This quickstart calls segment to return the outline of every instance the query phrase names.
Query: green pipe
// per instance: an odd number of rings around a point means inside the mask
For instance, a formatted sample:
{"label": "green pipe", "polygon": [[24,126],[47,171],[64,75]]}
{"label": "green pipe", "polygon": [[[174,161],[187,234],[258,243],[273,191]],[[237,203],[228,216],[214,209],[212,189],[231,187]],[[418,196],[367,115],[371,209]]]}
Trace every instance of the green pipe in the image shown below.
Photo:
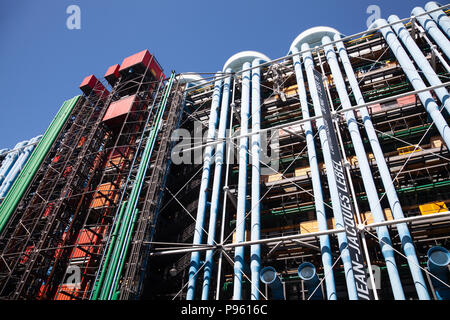
{"label": "green pipe", "polygon": [[36,173],[68,118],[81,96],[79,95],[71,99],[65,101],[47,129],[42,138],[34,150],[4,199],[0,205],[0,232],[2,232],[10,218],[33,179]]}
{"label": "green pipe", "polygon": [[[401,188],[396,190],[399,193],[408,193],[416,191],[430,190],[430,189],[442,187],[450,185],[450,180],[444,180],[446,181],[442,181],[428,184],[410,187]],[[361,196],[357,198],[360,200],[366,200],[368,196]],[[379,196],[383,196],[385,194],[383,193],[379,193]]]}
{"label": "green pipe", "polygon": [[100,299],[105,300],[111,298],[111,291],[115,286],[116,281],[117,283],[120,256],[124,254],[124,249],[128,247],[128,244],[131,237],[128,237],[126,244],[125,239],[132,231],[132,227],[130,228],[130,221],[133,213],[136,207],[137,202],[142,186],[146,171],[147,171],[151,155],[156,141],[157,133],[159,132],[160,122],[164,113],[165,108],[167,104],[168,97],[172,87],[175,74],[173,71],[172,73],[162,101],[158,109],[158,113],[156,117],[142,156],[136,179],[129,197],[124,216],[123,221],[119,230],[119,236],[114,246],[111,263],[108,267],[105,283],[101,291]]}
{"label": "green pipe", "polygon": [[112,275],[111,283],[107,285],[109,287],[105,292],[105,298],[110,299],[117,282],[120,274],[118,270],[120,269],[119,263],[122,258],[123,261],[133,229],[133,224],[130,229],[130,220],[136,208],[137,201],[142,187],[144,177],[147,170],[156,140],[157,134],[159,132],[160,122],[164,113],[172,86],[175,74],[173,71],[167,87],[162,101],[159,107],[157,115],[143,154],[136,179],[136,180],[130,195],[130,199],[126,211],[127,211],[126,218],[127,216],[126,226],[123,230],[123,234],[122,241],[117,245],[115,264]]}
{"label": "green pipe", "polygon": [[95,284],[94,286],[93,293],[91,300],[97,300],[98,297],[100,293],[100,289],[102,285],[106,272],[107,267],[111,256],[112,250],[114,246],[115,240],[116,240],[120,224],[126,205],[127,201],[124,201],[121,206],[121,209],[120,209],[118,218],[115,225],[107,251],[104,262],[99,279],[98,280]]}
{"label": "green pipe", "polygon": [[[106,275],[105,284],[102,289],[100,297],[101,300],[106,300],[111,286],[114,275],[114,272],[117,266],[118,261],[120,252],[120,248],[122,247],[124,240],[126,230],[131,217],[129,210],[125,210],[125,214],[123,220],[119,220],[120,227],[119,231],[119,235],[117,239],[114,244],[111,244],[113,254],[112,252],[111,264],[107,266],[107,271]],[[131,196],[130,199],[125,208],[128,209],[131,202]]]}
{"label": "green pipe", "polygon": [[[119,296],[120,292],[121,291],[117,289],[118,284],[118,280],[114,285],[113,292],[115,292],[112,298],[112,300],[117,300]],[[138,216],[138,209],[136,209],[135,212],[131,227],[131,230],[133,230]],[[122,272],[124,265],[125,259],[121,259],[119,267],[119,271],[118,274],[120,275]],[[130,241],[127,241],[125,245],[125,252],[127,252],[130,244]]]}

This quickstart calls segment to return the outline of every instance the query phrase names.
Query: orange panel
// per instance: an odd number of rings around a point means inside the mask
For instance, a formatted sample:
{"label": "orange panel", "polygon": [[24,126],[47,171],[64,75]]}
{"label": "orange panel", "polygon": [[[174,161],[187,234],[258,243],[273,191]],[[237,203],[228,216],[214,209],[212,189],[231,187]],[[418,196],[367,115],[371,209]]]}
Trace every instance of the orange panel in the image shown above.
{"label": "orange panel", "polygon": [[63,285],[59,286],[61,287],[54,299],[55,300],[74,300],[76,299],[68,295],[64,294],[64,292],[68,293],[74,296],[79,296],[81,297],[79,290],[73,285]]}
{"label": "orange panel", "polygon": [[104,183],[106,184],[99,185],[97,188],[97,192],[95,193],[93,201],[91,203],[90,208],[95,208],[107,205],[111,204],[110,203],[110,201],[106,199],[108,198],[114,202],[116,197],[117,199],[117,195],[115,196],[113,200],[112,198],[114,194],[115,187],[110,183]]}
{"label": "orange panel", "polygon": [[413,93],[413,95],[410,95],[396,99],[397,100],[397,104],[401,106],[406,105],[414,104],[416,101],[416,97]]}

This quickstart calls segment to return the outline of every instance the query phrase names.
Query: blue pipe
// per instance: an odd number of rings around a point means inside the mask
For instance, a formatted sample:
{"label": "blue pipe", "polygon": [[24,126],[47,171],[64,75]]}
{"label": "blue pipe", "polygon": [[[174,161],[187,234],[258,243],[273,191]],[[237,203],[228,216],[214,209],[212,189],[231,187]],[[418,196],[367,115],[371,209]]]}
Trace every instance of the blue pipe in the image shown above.
{"label": "blue pipe", "polygon": [[[440,85],[443,84],[420,49],[414,41],[405,27],[402,23],[398,23],[391,26],[395,32],[410,53],[419,68],[422,70],[423,74],[432,86]],[[448,92],[445,87],[434,89],[434,90],[439,99],[444,105],[444,106],[450,114],[450,97]],[[395,15],[391,15],[388,19],[388,22],[391,23],[398,22],[399,18]]]}
{"label": "blue pipe", "polygon": [[[378,168],[393,215],[395,219],[401,219],[405,217],[399,200],[382,150],[375,130],[368,111],[366,107],[359,109],[364,125]],[[397,224],[397,230],[400,237],[403,249],[407,258],[410,270],[415,284],[419,299],[426,300],[430,299],[425,281],[423,277],[410,233],[407,224]],[[349,59],[346,50],[339,34],[334,35],[334,41],[338,41],[336,45],[343,65],[357,104],[357,105],[364,104],[365,102]]]}
{"label": "blue pipe", "polygon": [[[213,185],[211,198],[210,217],[207,243],[213,246],[215,237],[217,215],[219,207],[219,196],[221,189],[221,183],[222,169],[224,161],[224,156],[225,142],[222,142],[216,145],[216,150],[214,158],[215,164]],[[225,139],[227,126],[229,103],[231,77],[227,77],[224,83],[222,97],[220,116],[218,134],[218,139]],[[202,300],[208,300],[210,281],[213,264],[213,250],[208,250],[206,253],[206,262],[204,270],[204,277],[202,293]],[[227,73],[231,72],[231,69],[227,69]]]}
{"label": "blue pipe", "polygon": [[[421,78],[419,74],[395,35],[390,26],[386,26],[388,22],[384,19],[378,19],[368,28],[370,29],[378,26],[383,28],[379,30],[394,54],[407,77],[415,90],[427,89],[427,87]],[[450,147],[450,129],[446,121],[442,115],[438,106],[429,91],[418,93],[419,99],[432,119],[447,146]]]}
{"label": "blue pipe", "polygon": [[300,264],[297,271],[299,276],[301,280],[303,280],[307,288],[308,292],[310,296],[308,300],[323,300],[323,296],[322,291],[320,287],[320,282],[316,272],[315,266],[311,263],[307,262],[303,262],[305,263]]}
{"label": "blue pipe", "polygon": [[[449,38],[450,36],[450,19],[445,13],[443,10],[439,10],[429,13],[429,14],[447,35]],[[430,1],[424,7],[426,11],[429,11],[437,9],[441,6],[436,3],[437,2],[431,1]]]}
{"label": "blue pipe", "polygon": [[450,59],[450,41],[446,37],[439,29],[437,25],[429,15],[427,14],[420,16],[416,16],[426,12],[422,7],[415,7],[411,13],[415,16],[417,20],[422,26],[425,30],[434,40],[441,49],[444,54]]}
{"label": "blue pipe", "polygon": [[[248,137],[240,138],[239,147],[239,164],[238,187],[237,209],[236,224],[236,243],[245,242],[245,225],[246,203],[246,198],[247,192],[246,188],[247,180],[248,143]],[[241,121],[240,134],[245,136],[248,132],[248,126],[250,106],[250,71],[243,71],[242,76],[241,105]],[[244,246],[239,246],[235,248],[234,277],[234,281],[233,300],[242,300],[242,276],[244,264]],[[249,69],[251,66],[250,62],[244,62],[243,69]]]}
{"label": "blue pipe", "polygon": [[0,184],[2,184],[9,172],[13,166],[20,153],[22,148],[29,142],[27,141],[24,141],[17,143],[13,149],[7,155],[3,161],[0,170]]}
{"label": "blue pipe", "polygon": [[[260,182],[261,172],[260,163],[261,141],[261,134],[256,134],[251,137],[251,161],[252,169],[251,192],[251,241],[256,241],[260,239],[260,232],[261,228],[260,217]],[[257,57],[252,63],[252,100],[251,104],[252,114],[252,131],[259,131],[261,122],[261,109],[260,86],[260,81],[261,77],[259,64],[263,61]],[[251,283],[251,300],[259,300],[259,284],[261,264],[261,247],[261,244],[251,245],[250,252]]]}
{"label": "blue pipe", "polygon": [[427,269],[436,277],[441,281],[439,281],[433,277],[430,277],[433,285],[435,289],[435,293],[438,300],[450,300],[450,292],[449,283],[450,285],[449,277],[449,273],[448,266],[450,262],[450,254],[448,250],[440,246],[436,246],[429,249],[427,253],[428,259],[427,265]]}
{"label": "blue pipe", "polygon": [[[310,120],[303,124],[304,128],[307,146],[307,150],[310,167],[315,206],[316,206],[316,213],[319,231],[327,231],[327,222],[322,189],[321,184],[316,152],[314,141],[314,136]],[[325,277],[325,285],[328,300],[337,300],[334,276],[332,266],[332,257],[330,245],[330,240],[328,235],[321,235],[319,238],[320,242],[321,254]],[[310,118],[309,109],[307,101],[307,97],[302,69],[299,55],[295,55],[293,58],[294,67],[298,86],[298,92],[302,113],[302,118],[306,119]],[[291,50],[293,54],[298,53],[298,49],[294,46]]]}
{"label": "blue pipe", "polygon": [[[323,119],[319,117],[316,122],[322,147],[325,165],[327,169],[327,177],[332,205],[334,218],[335,218],[336,228],[344,228],[343,216],[339,198],[335,176],[332,172],[334,168],[329,148],[329,145]],[[340,251],[341,249],[341,258],[343,262],[348,294],[350,300],[358,300],[358,298],[351,261],[348,246],[348,241],[345,233],[338,233],[337,235]],[[322,115],[319,98],[315,84],[313,71],[314,65],[310,50],[309,44],[303,43],[300,50],[304,51],[303,58],[308,82],[309,90],[313,103],[315,114],[317,117]]]}
{"label": "blue pipe", "polygon": [[263,268],[261,271],[260,278],[263,283],[268,285],[270,287],[272,294],[272,299],[275,300],[283,300],[285,299],[283,287],[282,283],[276,271],[273,267],[268,266],[268,267]]}
{"label": "blue pipe", "polygon": [[[195,245],[202,244],[202,239],[207,197],[207,189],[209,184],[210,170],[214,148],[211,144],[205,147],[203,169],[202,173],[199,197],[193,243]],[[214,85],[213,98],[211,104],[211,109],[208,130],[208,142],[212,142],[215,138],[218,116],[222,82],[222,79],[215,81]],[[200,252],[192,252],[189,273],[189,281],[186,299],[189,300],[193,300],[195,293],[195,284],[198,270],[200,266]]]}
{"label": "blue pipe", "polygon": [[5,149],[0,149],[0,156],[2,156],[10,150],[7,148],[3,148]]}
{"label": "blue pipe", "polygon": [[41,136],[37,136],[39,137],[32,138],[25,147],[22,151],[20,155],[15,162],[13,166],[6,177],[0,188],[0,198],[4,198],[15,180],[20,172],[23,168]]}
{"label": "blue pipe", "polygon": [[[378,196],[377,189],[373,180],[373,177],[359,130],[354,114],[353,110],[345,112],[345,116],[348,128],[357,158],[363,183],[366,193],[371,211],[375,222],[382,222],[385,220]],[[390,237],[387,226],[384,226],[376,228],[376,230],[382,253],[385,259],[393,293],[396,300],[404,300],[405,298],[397,267]],[[337,60],[336,54],[332,45],[330,45],[331,39],[326,35],[322,40],[326,57],[335,82],[335,87],[338,93],[343,108],[348,108],[352,106],[346,88]]]}

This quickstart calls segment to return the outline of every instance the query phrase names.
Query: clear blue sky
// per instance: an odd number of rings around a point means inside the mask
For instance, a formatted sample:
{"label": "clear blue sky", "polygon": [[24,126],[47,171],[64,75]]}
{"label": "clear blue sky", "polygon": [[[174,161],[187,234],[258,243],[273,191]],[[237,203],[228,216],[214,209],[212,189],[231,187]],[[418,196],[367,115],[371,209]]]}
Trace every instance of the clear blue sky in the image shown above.
{"label": "clear blue sky", "polygon": [[[293,39],[301,32],[311,27],[322,25],[333,27],[347,35],[366,30],[367,10],[368,5],[378,5],[381,9],[381,17],[386,18],[391,14],[396,14],[401,18],[407,17],[416,5],[424,6],[427,1],[403,0],[335,0],[308,1],[298,0],[193,0],[185,1],[125,0],[121,1],[109,0],[0,0],[0,7],[0,112],[0,148],[12,147],[18,142],[35,136],[44,132],[64,100],[80,93],[79,85],[84,77],[92,73],[99,77],[103,76],[108,66],[121,62],[123,58],[144,49],[154,53],[167,74],[173,69],[177,72],[214,72],[221,69],[225,61],[234,53],[244,50],[257,50],[274,59],[285,55]],[[74,3],[81,8],[81,30],[69,30],[66,26],[67,15],[66,8]]]}

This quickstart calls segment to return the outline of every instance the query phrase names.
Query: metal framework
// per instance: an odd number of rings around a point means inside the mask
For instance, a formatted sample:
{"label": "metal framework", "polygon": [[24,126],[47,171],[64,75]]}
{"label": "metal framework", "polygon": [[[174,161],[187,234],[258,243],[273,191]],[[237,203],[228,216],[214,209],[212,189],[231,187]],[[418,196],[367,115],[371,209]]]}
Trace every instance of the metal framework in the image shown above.
{"label": "metal framework", "polygon": [[[190,279],[197,278],[195,297],[201,294],[206,258],[197,267],[195,275],[189,274],[192,252],[213,252],[213,266],[208,265],[210,298],[229,299],[233,297],[234,255],[237,247],[245,248],[242,288],[243,298],[249,300],[255,287],[250,270],[250,246],[261,245],[261,266],[273,266],[281,277],[284,298],[309,300],[316,291],[326,292],[324,281],[328,276],[322,263],[321,235],[329,235],[337,299],[349,299],[340,243],[337,238],[346,230],[337,226],[332,201],[332,186],[327,178],[331,169],[325,166],[325,151],[319,138],[319,121],[323,116],[314,112],[314,101],[310,83],[305,87],[307,107],[314,116],[304,117],[293,58],[311,52],[313,68],[322,74],[350,187],[367,268],[378,267],[381,271],[381,288],[371,288],[374,299],[393,299],[395,295],[389,276],[381,246],[388,244],[395,254],[399,277],[406,299],[418,298],[403,249],[404,243],[397,232],[402,224],[407,225],[416,250],[420,268],[427,278],[427,289],[434,294],[435,278],[426,268],[427,249],[436,245],[448,247],[450,242],[450,188],[450,153],[435,122],[420,99],[422,93],[431,91],[435,101],[439,88],[450,88],[448,59],[417,21],[417,17],[402,19],[414,41],[443,83],[420,89],[414,88],[401,63],[378,28],[328,43],[334,45],[343,42],[365,103],[360,104],[347,76],[343,80],[352,106],[344,106],[324,44],[260,64],[261,127],[242,134],[239,130],[245,120],[240,116],[244,103],[243,76],[256,67],[229,73],[207,74],[200,84],[183,80],[183,74],[167,79],[156,79],[149,69],[150,64],[121,73],[109,92],[94,90],[80,99],[51,148],[29,187],[0,235],[0,299],[46,299],[69,300],[98,299],[184,299]],[[239,140],[256,136],[267,142],[267,155],[270,161],[259,161],[264,173],[260,178],[260,240],[250,240],[252,204],[249,192],[245,199],[244,241],[237,240],[239,187],[249,191],[256,186],[248,179],[244,186],[239,181]],[[204,235],[199,244],[193,244],[202,178],[202,150],[207,147],[215,148],[225,141],[227,146],[218,200],[220,216],[213,222],[217,231],[212,244],[207,244],[209,222],[201,226]],[[229,79],[229,83],[230,109],[226,137],[213,140],[195,139],[209,127],[216,81]],[[405,217],[396,220],[391,212],[384,180],[361,115],[362,107],[367,107]],[[376,221],[350,130],[345,115],[350,111],[354,113],[384,219]],[[328,230],[319,230],[313,176],[308,156],[306,123],[311,123],[313,144],[317,152],[320,183]],[[176,164],[172,161],[174,146],[181,142],[172,136],[176,128],[185,129],[195,137],[184,151],[193,154],[194,163]],[[132,96],[133,107],[118,124],[109,124],[102,120],[112,103]],[[311,292],[297,274],[297,268],[301,262],[312,262],[320,279]],[[255,285],[262,300],[276,297],[268,287]],[[381,227],[388,227],[391,240],[381,239],[377,233]],[[210,206],[212,186],[208,183],[206,208]],[[448,122],[450,118],[442,103],[439,113]],[[71,282],[74,270],[79,273],[76,283]],[[247,158],[252,158],[252,149],[246,148]],[[251,173],[252,164],[248,162],[247,169]],[[223,93],[225,80],[219,88]],[[376,283],[370,273],[371,285]]]}
{"label": "metal framework", "polygon": [[[161,217],[171,221],[171,225],[158,230],[151,255],[154,266],[148,271],[153,278],[144,297],[183,299],[187,286],[187,272],[191,253],[195,251],[204,252],[212,249],[216,252],[215,259],[219,273],[212,279],[217,283],[216,298],[230,299],[233,267],[233,251],[236,246],[249,247],[255,243],[263,244],[262,263],[274,266],[282,276],[288,299],[307,299],[308,295],[303,283],[296,274],[296,268],[301,261],[313,261],[321,277],[319,236],[344,231],[333,227],[332,215],[328,212],[330,229],[326,232],[316,232],[314,200],[306,152],[305,135],[301,124],[310,120],[314,123],[320,116],[302,119],[295,84],[291,55],[263,64],[261,88],[263,118],[260,130],[243,135],[231,133],[226,139],[194,145],[185,150],[194,152],[208,146],[215,146],[224,141],[235,147],[240,138],[257,134],[271,135],[277,129],[280,136],[278,143],[270,152],[278,152],[279,169],[261,180],[262,229],[260,241],[233,242],[237,191],[237,166],[232,164],[222,192],[225,226],[218,221],[218,227],[224,228],[225,236],[214,245],[192,245],[198,199],[193,197],[200,185],[199,167],[195,165],[172,168],[173,178],[169,180]],[[449,216],[447,212],[426,216],[421,215],[419,205],[434,202],[448,204],[449,154],[445,144],[437,142],[439,135],[419,99],[410,97],[421,92],[412,88],[400,66],[381,35],[372,33],[361,38],[347,37],[346,48],[367,104],[350,107],[355,110],[367,105],[393,178],[409,227],[425,273],[426,250],[433,245],[448,246]],[[347,109],[342,109],[323,50],[319,47],[312,52],[317,69],[321,68],[328,85],[330,98],[336,112],[343,150],[347,157],[350,175],[358,209],[366,237],[371,265],[381,266],[383,278],[382,289],[376,291],[378,299],[393,299],[380,252],[376,242],[377,237],[373,232],[374,226],[388,225],[392,235],[399,221],[393,221],[373,154],[369,153],[368,158],[387,221],[382,224],[373,223],[357,161],[343,115]],[[203,83],[189,89],[187,99],[191,105],[182,122],[182,127],[193,130],[192,122],[197,121],[208,129],[208,112],[212,99],[213,86]],[[412,284],[399,238],[393,235],[392,243],[404,288],[411,288]],[[332,239],[332,248],[335,262],[334,266],[338,298],[346,298],[344,278],[339,261],[340,254],[336,241]],[[233,74],[237,84],[233,92],[235,109],[233,127],[239,129],[240,87],[243,70]],[[435,69],[447,88],[449,79],[445,63],[434,61]],[[422,34],[417,33],[416,41],[428,58],[432,59],[431,50]],[[321,168],[322,185],[328,198],[326,170]],[[204,262],[198,270],[197,282],[202,282]],[[417,298],[413,289],[405,289],[408,298]],[[250,274],[246,272],[246,291],[250,291]],[[362,139],[367,146],[369,139],[361,129]],[[270,298],[267,289],[261,289],[262,297]],[[229,262],[222,266],[222,253]],[[248,223],[251,209],[247,207],[246,214]],[[325,204],[328,211],[332,202],[328,199]],[[364,126],[359,116],[358,124],[362,130]],[[226,74],[212,78],[226,78]],[[324,161],[318,151],[319,162]],[[207,233],[207,223],[202,229]],[[447,120],[449,115],[441,111]],[[248,181],[247,189],[252,188]]]}

